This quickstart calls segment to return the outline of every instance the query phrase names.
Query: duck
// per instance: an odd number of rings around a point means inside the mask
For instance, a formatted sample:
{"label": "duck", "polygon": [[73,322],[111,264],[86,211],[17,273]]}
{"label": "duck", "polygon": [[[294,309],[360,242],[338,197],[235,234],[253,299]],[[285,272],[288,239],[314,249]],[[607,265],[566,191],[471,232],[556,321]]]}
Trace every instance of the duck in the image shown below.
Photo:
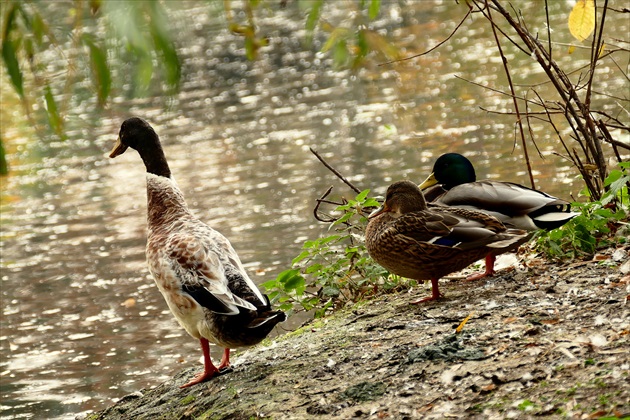
{"label": "duck", "polygon": [[[267,337],[275,326],[286,319],[284,312],[272,309],[269,298],[261,293],[246,272],[240,259],[228,239],[193,215],[172,175],[158,136],[149,123],[139,117],[131,117],[122,123],[116,143],[108,157],[113,158],[123,154],[128,148],[135,149],[145,164],[148,206],[147,215],[148,227],[146,253],[149,270],[158,288],[175,318],[188,334],[200,342],[204,361],[204,370],[179,388],[185,388],[208,380],[230,369],[230,349],[251,346],[257,344]],[[210,342],[224,349],[218,368],[212,363],[209,347]]]}
{"label": "duck", "polygon": [[[431,173],[419,186],[430,203],[469,209],[482,212],[496,217],[507,227],[525,230],[531,233],[530,238],[537,230],[550,230],[560,227],[579,214],[571,211],[570,203],[541,191],[535,190],[516,183],[490,180],[477,181],[474,167],[468,158],[458,153],[447,153],[437,157]],[[491,251],[485,258],[486,265],[485,272],[469,276],[467,280],[477,280],[495,274],[494,266],[497,254]]]}
{"label": "duck", "polygon": [[507,228],[497,218],[482,212],[462,208],[437,205],[429,207],[418,185],[408,180],[392,183],[387,189],[384,203],[369,215],[365,233],[365,244],[370,257],[390,272],[400,276],[421,281],[430,279],[432,287],[432,295],[410,302],[416,304],[440,299],[442,295],[439,290],[438,281],[441,277],[464,268],[491,252],[501,253],[526,238],[528,233],[524,230]]}

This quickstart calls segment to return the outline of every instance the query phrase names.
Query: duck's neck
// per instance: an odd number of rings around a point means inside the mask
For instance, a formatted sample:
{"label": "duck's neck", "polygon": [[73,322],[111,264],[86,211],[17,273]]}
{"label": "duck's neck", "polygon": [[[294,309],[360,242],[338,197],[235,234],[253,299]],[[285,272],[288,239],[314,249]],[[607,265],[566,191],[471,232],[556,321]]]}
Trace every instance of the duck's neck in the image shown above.
{"label": "duck's neck", "polygon": [[136,148],[141,157],[148,173],[168,178],[171,178],[171,172],[164,153],[158,138],[156,134],[153,142],[143,143]]}
{"label": "duck's neck", "polygon": [[190,212],[184,199],[183,195],[172,178],[157,175],[147,172],[148,226],[150,230],[154,230],[162,226],[168,226],[173,222],[183,217],[189,216]]}

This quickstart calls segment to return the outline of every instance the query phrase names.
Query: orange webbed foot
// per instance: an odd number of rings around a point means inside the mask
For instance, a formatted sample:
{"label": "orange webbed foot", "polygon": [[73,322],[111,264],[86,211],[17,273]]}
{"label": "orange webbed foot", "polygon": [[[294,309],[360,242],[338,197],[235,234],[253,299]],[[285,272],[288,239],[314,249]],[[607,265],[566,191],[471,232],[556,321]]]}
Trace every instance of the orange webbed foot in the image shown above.
{"label": "orange webbed foot", "polygon": [[186,388],[199,383],[209,380],[216,375],[220,373],[218,369],[214,366],[211,360],[209,348],[209,344],[208,340],[204,338],[199,339],[201,345],[204,359],[204,371],[196,375],[192,380],[185,384],[179,387],[182,388]]}
{"label": "orange webbed foot", "polygon": [[494,266],[496,258],[491,255],[487,255],[485,259],[485,265],[486,267],[484,273],[479,273],[473,274],[467,277],[465,281],[474,281],[482,279],[486,277],[490,277],[495,275]]}
{"label": "orange webbed foot", "polygon": [[469,276],[466,277],[465,281],[475,281],[480,280],[484,278],[494,276],[495,274],[494,270],[486,270],[485,272],[473,274]]}
{"label": "orange webbed foot", "polygon": [[430,301],[437,300],[438,300],[444,296],[440,293],[438,286],[438,280],[437,278],[433,278],[431,279],[432,287],[432,295],[428,297],[422,298],[415,301],[410,302],[410,304],[418,304]]}
{"label": "orange webbed foot", "polygon": [[181,386],[180,385],[180,389],[186,388],[196,384],[204,382],[211,379],[213,377],[219,373],[219,371],[215,369],[214,371],[208,371],[204,370],[204,371],[197,374],[192,380],[185,384]]}

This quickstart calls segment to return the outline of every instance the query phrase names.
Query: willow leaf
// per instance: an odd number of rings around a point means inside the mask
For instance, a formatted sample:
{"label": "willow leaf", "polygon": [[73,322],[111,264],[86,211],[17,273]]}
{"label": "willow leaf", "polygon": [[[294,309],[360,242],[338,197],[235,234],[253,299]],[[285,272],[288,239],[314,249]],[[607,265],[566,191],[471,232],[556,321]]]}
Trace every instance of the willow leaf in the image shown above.
{"label": "willow leaf", "polygon": [[24,97],[23,79],[13,42],[7,38],[5,38],[2,43],[2,57],[8,72],[11,83],[18,94],[22,99]]}
{"label": "willow leaf", "polygon": [[46,109],[50,126],[60,137],[65,138],[63,131],[63,121],[58,110],[57,104],[52,93],[52,90],[48,84],[44,89],[45,95]]}
{"label": "willow leaf", "polygon": [[369,20],[373,20],[377,17],[380,10],[381,4],[381,0],[372,0],[369,6],[368,12]]}
{"label": "willow leaf", "polygon": [[111,90],[111,74],[107,63],[106,52],[100,47],[99,47],[91,36],[85,35],[82,38],[83,43],[90,49],[90,59],[93,76],[93,80],[98,94],[98,102],[101,107],[106,103]]}

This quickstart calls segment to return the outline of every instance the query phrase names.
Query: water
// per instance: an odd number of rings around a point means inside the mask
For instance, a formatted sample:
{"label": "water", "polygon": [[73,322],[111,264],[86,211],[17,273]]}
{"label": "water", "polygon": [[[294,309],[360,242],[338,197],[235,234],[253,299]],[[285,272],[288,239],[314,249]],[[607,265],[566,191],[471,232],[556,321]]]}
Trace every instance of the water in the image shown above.
{"label": "water", "polygon": [[[160,135],[174,175],[194,212],[229,238],[256,282],[264,282],[290,266],[304,240],[315,237],[326,228],[311,217],[315,200],[331,184],[335,195],[353,196],[352,192],[331,174],[307,149],[313,147],[356,185],[382,194],[390,181],[406,177],[419,181],[427,175],[436,156],[447,151],[463,151],[474,159],[479,178],[492,177],[528,184],[520,146],[514,151],[513,117],[482,112],[479,107],[500,110],[512,108],[506,98],[457,79],[455,75],[495,87],[503,86],[503,70],[485,26],[477,19],[466,26],[464,35],[435,52],[395,67],[370,65],[357,73],[332,71],[330,60],[317,53],[321,43],[308,50],[293,36],[304,28],[299,12],[290,8],[261,16],[257,22],[273,43],[256,62],[246,62],[241,51],[242,40],[228,34],[220,20],[208,19],[207,6],[191,2],[184,11],[174,11],[185,66],[182,92],[174,97],[158,95],[132,101],[118,96],[107,112],[90,111],[90,102],[79,96],[69,122],[68,141],[39,141],[15,112],[2,105],[3,137],[7,146],[12,174],[2,180],[2,330],[0,335],[1,411],[2,418],[73,418],[76,414],[101,409],[127,394],[161,382],[187,366],[200,365],[198,344],[175,323],[147,271],[144,254],[146,205],[144,167],[133,150],[114,160],[107,159],[122,120],[134,114],[149,120]],[[398,38],[408,55],[426,50],[447,36],[464,12],[447,2],[401,2],[399,7],[391,7],[376,26]],[[582,189],[574,170],[551,151],[558,148],[549,129],[547,133],[537,133],[544,160],[530,150],[538,184],[549,193],[568,198]],[[532,83],[540,79],[540,70],[530,61],[512,61]],[[528,2],[522,10],[540,27],[544,17]],[[612,69],[602,69],[603,81],[611,87],[620,82]],[[342,11],[330,10],[332,23],[344,19]],[[628,33],[627,22],[617,21],[618,33]],[[562,8],[555,21],[562,22]]]}

